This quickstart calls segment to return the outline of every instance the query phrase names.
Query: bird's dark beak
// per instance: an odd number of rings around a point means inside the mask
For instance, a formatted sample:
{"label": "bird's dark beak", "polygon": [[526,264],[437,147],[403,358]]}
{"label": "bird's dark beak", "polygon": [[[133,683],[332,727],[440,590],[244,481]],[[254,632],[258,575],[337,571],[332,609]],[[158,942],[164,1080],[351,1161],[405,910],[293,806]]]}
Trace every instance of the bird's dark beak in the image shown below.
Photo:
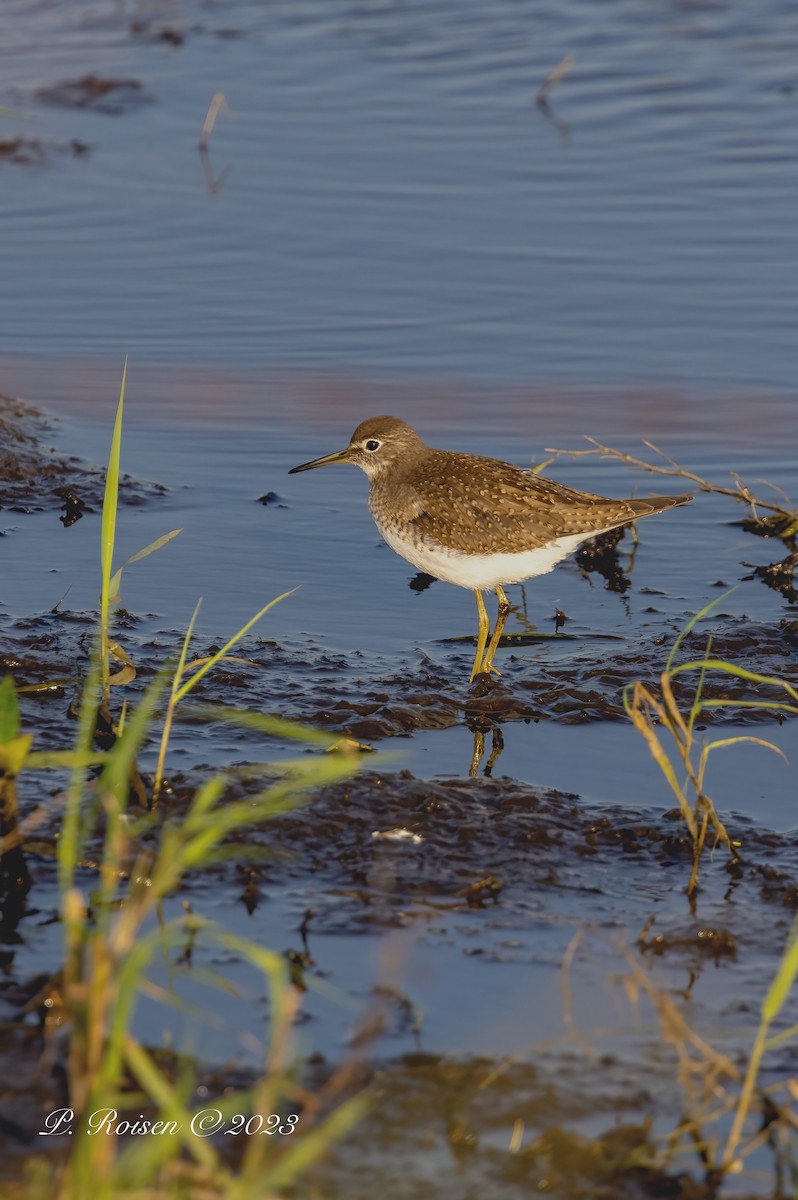
{"label": "bird's dark beak", "polygon": [[295,467],[288,472],[290,474],[298,473],[319,467],[340,463],[345,463],[351,461],[349,457],[349,446],[344,450],[335,452]]}

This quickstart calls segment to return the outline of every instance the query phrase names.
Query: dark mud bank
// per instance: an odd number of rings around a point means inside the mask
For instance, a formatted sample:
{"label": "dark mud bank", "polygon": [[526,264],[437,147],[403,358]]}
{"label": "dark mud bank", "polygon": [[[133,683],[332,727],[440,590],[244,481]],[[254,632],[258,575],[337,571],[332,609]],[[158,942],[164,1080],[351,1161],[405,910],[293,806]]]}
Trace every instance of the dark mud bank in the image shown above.
{"label": "dark mud bank", "polygon": [[[60,455],[48,442],[57,432],[57,426],[31,405],[6,396],[0,396],[0,512],[24,515],[37,512],[62,510],[61,519],[65,526],[71,525],[86,512],[96,512],[101,508],[106,472],[77,457]],[[120,501],[135,506],[166,492],[162,485],[137,481],[126,475],[120,481]],[[8,532],[6,521],[0,515],[0,532]]]}

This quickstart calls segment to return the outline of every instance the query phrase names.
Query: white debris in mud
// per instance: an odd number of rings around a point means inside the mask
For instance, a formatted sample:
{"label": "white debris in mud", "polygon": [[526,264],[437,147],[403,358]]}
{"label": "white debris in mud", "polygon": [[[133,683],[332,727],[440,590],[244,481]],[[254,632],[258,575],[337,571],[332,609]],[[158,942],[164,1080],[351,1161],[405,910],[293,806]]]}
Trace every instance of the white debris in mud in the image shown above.
{"label": "white debris in mud", "polygon": [[372,832],[371,837],[377,840],[400,841],[409,841],[416,845],[420,844],[425,840],[422,836],[411,831],[405,828],[396,828],[396,829],[385,831],[376,831]]}

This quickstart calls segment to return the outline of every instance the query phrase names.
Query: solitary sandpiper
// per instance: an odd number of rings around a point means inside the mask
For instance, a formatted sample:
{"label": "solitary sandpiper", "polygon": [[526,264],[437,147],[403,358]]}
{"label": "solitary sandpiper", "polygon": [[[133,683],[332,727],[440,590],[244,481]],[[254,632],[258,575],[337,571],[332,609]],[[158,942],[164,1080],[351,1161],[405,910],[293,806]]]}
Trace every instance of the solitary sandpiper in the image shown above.
{"label": "solitary sandpiper", "polygon": [[[347,448],[293,468],[290,474],[337,463],[352,463],[362,468],[370,480],[369,507],[377,528],[388,545],[423,573],[474,591],[479,615],[477,646],[470,680],[482,672],[496,671],[493,661],[510,609],[503,587],[548,572],[587,539],[655,513],[690,502],[691,495],[655,496],[642,499],[616,500],[581,492],[499,459],[429,448],[411,427],[397,418],[385,416],[367,419],[356,428]],[[498,620],[489,641],[489,622],[482,594],[485,589],[497,591]]]}

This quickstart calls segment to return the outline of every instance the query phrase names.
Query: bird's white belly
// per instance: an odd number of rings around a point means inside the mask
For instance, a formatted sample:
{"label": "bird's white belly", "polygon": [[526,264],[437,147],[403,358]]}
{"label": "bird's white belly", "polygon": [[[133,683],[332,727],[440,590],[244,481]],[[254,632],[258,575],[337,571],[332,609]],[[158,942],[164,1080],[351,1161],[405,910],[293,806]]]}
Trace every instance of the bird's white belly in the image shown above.
{"label": "bird's white belly", "polygon": [[385,541],[393,550],[420,570],[438,579],[473,590],[481,589],[490,590],[503,585],[521,582],[532,577],[550,572],[563,559],[594,534],[579,534],[560,537],[537,549],[515,553],[468,554],[447,548],[428,540],[416,543],[404,539],[393,530],[382,526],[380,531]]}

